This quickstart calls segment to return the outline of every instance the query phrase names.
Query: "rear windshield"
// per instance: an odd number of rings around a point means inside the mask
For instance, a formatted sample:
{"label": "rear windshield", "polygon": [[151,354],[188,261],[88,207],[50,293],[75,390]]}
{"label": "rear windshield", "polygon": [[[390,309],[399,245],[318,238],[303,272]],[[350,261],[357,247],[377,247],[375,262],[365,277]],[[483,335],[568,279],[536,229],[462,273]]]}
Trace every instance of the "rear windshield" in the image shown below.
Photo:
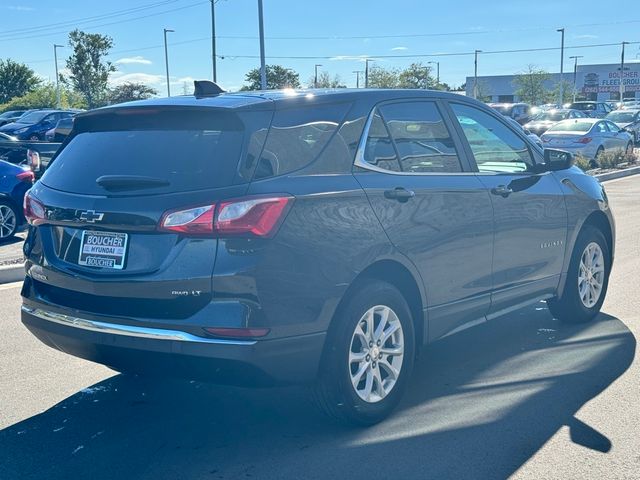
{"label": "rear windshield", "polygon": [[596,108],[596,104],[590,103],[573,103],[575,104],[571,104],[569,108],[577,110],[583,110],[581,111],[591,110],[595,110]]}
{"label": "rear windshield", "polygon": [[534,120],[541,121],[560,121],[566,119],[568,116],[568,112],[542,112],[535,117]]}
{"label": "rear windshield", "polygon": [[550,128],[549,128],[548,132],[557,131],[586,132],[590,130],[594,124],[592,122],[588,122],[576,120],[570,120],[568,121],[563,121],[554,125]]}
{"label": "rear windshield", "polygon": [[[145,186],[142,193],[149,194],[198,190],[226,186],[233,183],[243,146],[244,131],[237,122],[227,121],[209,121],[206,128],[194,128],[193,122],[180,129],[135,128],[135,122],[125,130],[105,130],[82,132],[75,135],[54,160],[42,178],[42,182],[52,188],[75,193],[106,195],[114,194],[96,183],[97,179],[106,175],[150,177],[164,181],[165,185]],[[140,188],[132,187],[119,194],[126,195]]]}

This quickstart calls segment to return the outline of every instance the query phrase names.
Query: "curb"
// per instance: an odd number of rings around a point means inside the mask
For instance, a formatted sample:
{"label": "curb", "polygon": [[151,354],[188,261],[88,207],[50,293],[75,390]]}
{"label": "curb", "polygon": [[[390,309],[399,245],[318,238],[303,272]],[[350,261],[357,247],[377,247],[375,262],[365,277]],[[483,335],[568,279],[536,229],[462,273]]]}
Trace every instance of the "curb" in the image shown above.
{"label": "curb", "polygon": [[0,284],[18,282],[24,280],[25,273],[24,264],[20,263],[20,264],[5,266],[0,266]]}
{"label": "curb", "polygon": [[623,170],[611,172],[593,176],[601,182],[621,178],[638,174],[640,174],[640,166],[633,167]]}

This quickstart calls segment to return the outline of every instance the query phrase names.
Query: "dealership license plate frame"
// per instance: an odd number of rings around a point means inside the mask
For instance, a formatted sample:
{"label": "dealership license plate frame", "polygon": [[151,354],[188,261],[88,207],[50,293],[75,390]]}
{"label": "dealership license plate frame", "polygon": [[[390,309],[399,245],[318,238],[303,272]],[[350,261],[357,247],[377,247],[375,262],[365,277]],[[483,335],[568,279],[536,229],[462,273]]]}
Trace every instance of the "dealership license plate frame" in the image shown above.
{"label": "dealership license plate frame", "polygon": [[[127,233],[87,230],[83,230],[80,243],[78,262],[79,265],[83,266],[113,270],[123,270],[127,259],[129,235]],[[116,246],[115,248],[121,249],[121,253],[85,252],[85,247],[90,245],[84,242],[91,236],[96,236],[102,238],[108,237],[111,238],[123,239],[122,246]],[[97,247],[105,247],[105,245],[97,245],[93,244]],[[112,245],[106,247],[113,247]]]}

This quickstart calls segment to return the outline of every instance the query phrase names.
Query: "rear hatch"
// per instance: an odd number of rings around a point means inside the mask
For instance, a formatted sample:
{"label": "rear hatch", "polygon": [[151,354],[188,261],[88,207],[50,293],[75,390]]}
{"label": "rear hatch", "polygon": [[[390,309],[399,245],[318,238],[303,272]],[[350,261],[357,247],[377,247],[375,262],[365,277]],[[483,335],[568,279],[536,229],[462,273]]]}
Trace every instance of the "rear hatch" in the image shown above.
{"label": "rear hatch", "polygon": [[271,113],[269,109],[240,112],[225,108],[155,107],[122,107],[93,112],[77,117],[72,138],[57,155],[29,195],[29,206],[35,221],[25,245],[33,291],[41,300],[60,306],[106,315],[163,319],[187,318],[205,306],[211,298],[211,281],[217,246],[214,235],[183,235],[176,231],[162,231],[159,226],[167,212],[214,204],[218,199],[241,196],[246,192],[252,161],[264,135],[254,135],[269,127]]}

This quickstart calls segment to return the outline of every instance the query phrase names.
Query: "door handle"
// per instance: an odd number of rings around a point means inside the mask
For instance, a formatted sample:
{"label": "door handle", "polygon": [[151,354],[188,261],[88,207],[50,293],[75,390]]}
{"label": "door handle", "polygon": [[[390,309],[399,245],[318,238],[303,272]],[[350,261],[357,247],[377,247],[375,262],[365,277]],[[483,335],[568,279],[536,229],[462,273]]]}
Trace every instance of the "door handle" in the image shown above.
{"label": "door handle", "polygon": [[505,198],[509,196],[513,191],[509,186],[505,185],[500,185],[491,189],[491,193],[495,195],[499,195]]}
{"label": "door handle", "polygon": [[397,187],[392,190],[386,190],[384,193],[385,198],[398,200],[398,201],[403,203],[408,201],[411,198],[415,196],[415,192],[411,190],[408,190],[402,187]]}

